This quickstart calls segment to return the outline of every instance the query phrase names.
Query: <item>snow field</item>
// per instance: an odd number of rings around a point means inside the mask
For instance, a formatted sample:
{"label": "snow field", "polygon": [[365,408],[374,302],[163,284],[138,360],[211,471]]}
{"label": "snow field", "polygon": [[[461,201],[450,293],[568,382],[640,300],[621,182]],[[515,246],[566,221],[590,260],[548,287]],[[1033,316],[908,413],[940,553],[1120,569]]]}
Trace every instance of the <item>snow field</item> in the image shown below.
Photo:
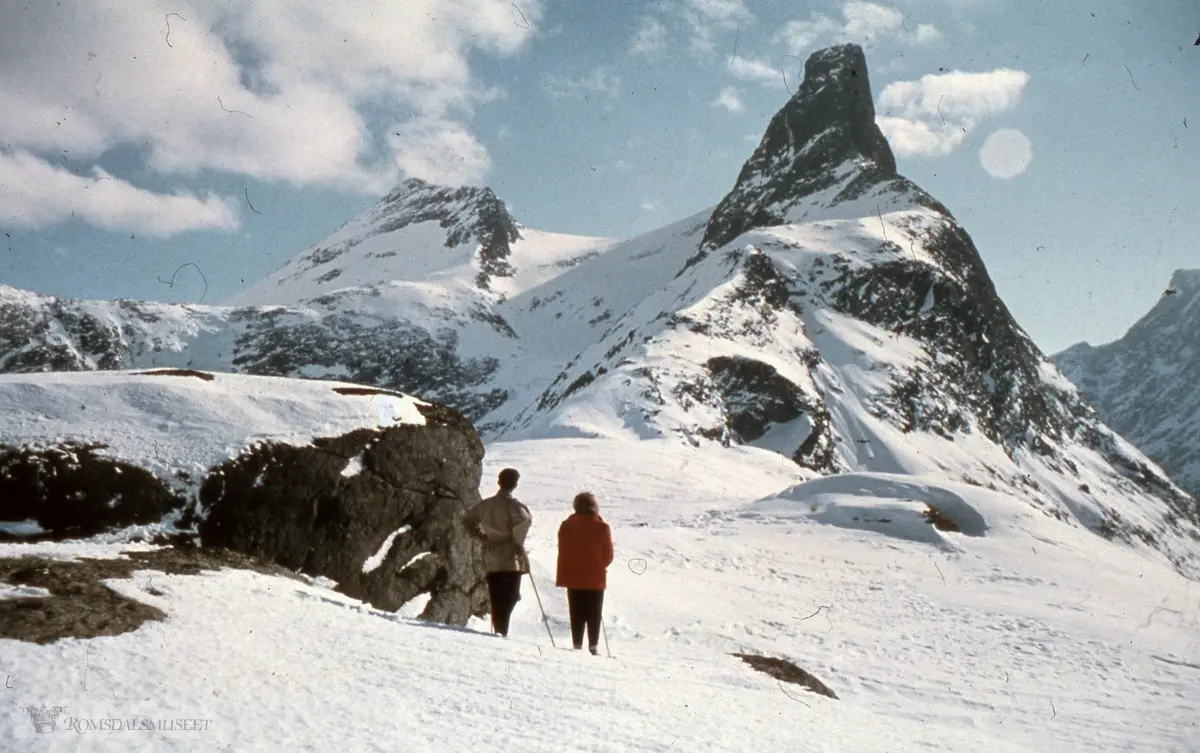
{"label": "snow field", "polygon": [[[614,659],[552,649],[527,579],[508,641],[487,635],[486,619],[459,630],[411,619],[415,604],[388,615],[313,583],[232,571],[202,576],[167,576],[143,572],[111,586],[170,615],[122,636],[38,646],[4,640],[0,672],[12,679],[0,717],[0,739],[17,739],[31,750],[469,750],[484,746],[526,751],[778,750],[891,751],[1200,750],[1194,703],[1200,693],[1200,589],[1157,561],[1026,509],[1007,495],[927,478],[863,474],[810,481],[763,449],[688,449],[671,442],[562,439],[494,444],[488,448],[483,493],[503,466],[522,470],[517,496],[535,513],[529,546],[534,578],[558,646],[569,646],[565,593],[553,586],[556,530],[577,491],[592,489],[614,531],[617,558],[610,569],[604,621]],[[133,732],[36,736],[17,706],[44,702],[99,716],[133,713],[210,719],[205,731],[163,732],[142,740]],[[853,513],[889,507],[909,514],[928,501],[984,520],[981,536],[939,532],[916,538],[914,520],[851,526]],[[738,651],[786,657],[824,681],[841,699],[830,700],[756,672],[728,653]],[[26,547],[8,543],[0,556],[13,556]]]}

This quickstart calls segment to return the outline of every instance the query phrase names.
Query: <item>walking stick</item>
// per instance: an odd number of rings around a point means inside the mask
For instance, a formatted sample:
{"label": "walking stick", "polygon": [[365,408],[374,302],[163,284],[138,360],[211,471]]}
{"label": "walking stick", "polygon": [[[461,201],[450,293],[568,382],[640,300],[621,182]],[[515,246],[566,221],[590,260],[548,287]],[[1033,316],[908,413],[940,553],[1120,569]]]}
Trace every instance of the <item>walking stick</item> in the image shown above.
{"label": "walking stick", "polygon": [[529,576],[530,581],[533,588],[546,629],[553,648],[557,648],[553,638],[552,632],[550,629],[548,618],[545,611],[532,574],[532,570],[528,556],[523,547],[518,546],[521,555],[527,568],[526,572]]}
{"label": "walking stick", "polygon": [[544,624],[545,624],[552,646],[556,648],[552,633],[550,629],[549,622],[536,587],[536,583],[532,575],[531,568],[527,572],[536,597],[542,614]]}

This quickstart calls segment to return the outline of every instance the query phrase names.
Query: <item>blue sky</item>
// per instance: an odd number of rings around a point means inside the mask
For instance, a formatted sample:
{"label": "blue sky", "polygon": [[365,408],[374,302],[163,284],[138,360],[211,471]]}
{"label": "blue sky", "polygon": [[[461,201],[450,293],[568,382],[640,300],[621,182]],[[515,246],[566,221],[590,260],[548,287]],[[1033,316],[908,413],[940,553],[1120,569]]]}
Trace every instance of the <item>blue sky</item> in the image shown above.
{"label": "blue sky", "polygon": [[0,227],[4,231],[0,282],[55,295],[213,303],[255,282],[368,206],[404,177],[492,186],[523,225],[560,232],[631,237],[715,204],[730,187],[772,115],[796,88],[806,55],[829,44],[856,41],[866,49],[879,120],[896,153],[900,171],[944,202],[973,236],[1000,293],[1018,320],[1045,351],[1117,338],[1158,299],[1175,268],[1200,268],[1196,233],[1200,185],[1200,7],[1190,0],[1034,4],[1005,0],[934,0],[823,2],[548,0],[368,0],[320,4],[295,0],[198,0],[34,3],[0,0]]}

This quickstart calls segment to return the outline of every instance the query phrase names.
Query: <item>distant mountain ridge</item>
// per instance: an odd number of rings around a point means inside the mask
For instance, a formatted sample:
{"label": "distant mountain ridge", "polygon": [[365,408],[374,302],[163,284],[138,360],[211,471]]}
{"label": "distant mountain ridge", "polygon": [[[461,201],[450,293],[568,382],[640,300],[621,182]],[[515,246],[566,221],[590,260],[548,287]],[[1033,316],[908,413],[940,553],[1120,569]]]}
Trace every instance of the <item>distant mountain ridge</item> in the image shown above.
{"label": "distant mountain ridge", "polygon": [[1119,340],[1099,346],[1078,343],[1050,358],[1079,388],[1082,395],[1097,409],[1106,422],[1159,463],[1179,485],[1195,497],[1200,496],[1200,417],[1200,270],[1177,270],[1172,276],[1162,299]]}
{"label": "distant mountain ridge", "polygon": [[969,236],[942,204],[896,172],[895,158],[875,122],[866,60],[858,45],[840,45],[811,55],[803,84],[774,118],[729,193],[713,208],[642,236],[621,241],[544,233],[518,225],[488,189],[446,188],[410,180],[367,212],[222,307],[162,307],[156,304],[66,302],[0,289],[0,366],[17,371],[51,363],[82,368],[165,365],[364,382],[452,405],[475,421],[486,439],[604,436],[755,445],[778,453],[809,473],[860,471],[934,475],[986,486],[1020,489],[1036,512],[1160,553],[1183,570],[1200,574],[1200,516],[1195,503],[1154,464],[1106,426],[1019,327],[999,297]]}

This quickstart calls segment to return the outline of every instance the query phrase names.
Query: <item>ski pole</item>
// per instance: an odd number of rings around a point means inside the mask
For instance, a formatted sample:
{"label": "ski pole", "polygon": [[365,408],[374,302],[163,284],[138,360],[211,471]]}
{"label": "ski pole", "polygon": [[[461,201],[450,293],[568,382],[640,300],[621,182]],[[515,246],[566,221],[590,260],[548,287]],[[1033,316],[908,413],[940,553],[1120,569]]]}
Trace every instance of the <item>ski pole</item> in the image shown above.
{"label": "ski pole", "polygon": [[538,602],[539,608],[541,612],[552,646],[556,648],[552,633],[550,629],[549,622],[536,587],[536,583],[532,575],[531,568],[527,572],[536,597]]}
{"label": "ski pole", "polygon": [[601,627],[604,638],[607,656],[611,659],[612,658],[604,620],[601,618]]}

